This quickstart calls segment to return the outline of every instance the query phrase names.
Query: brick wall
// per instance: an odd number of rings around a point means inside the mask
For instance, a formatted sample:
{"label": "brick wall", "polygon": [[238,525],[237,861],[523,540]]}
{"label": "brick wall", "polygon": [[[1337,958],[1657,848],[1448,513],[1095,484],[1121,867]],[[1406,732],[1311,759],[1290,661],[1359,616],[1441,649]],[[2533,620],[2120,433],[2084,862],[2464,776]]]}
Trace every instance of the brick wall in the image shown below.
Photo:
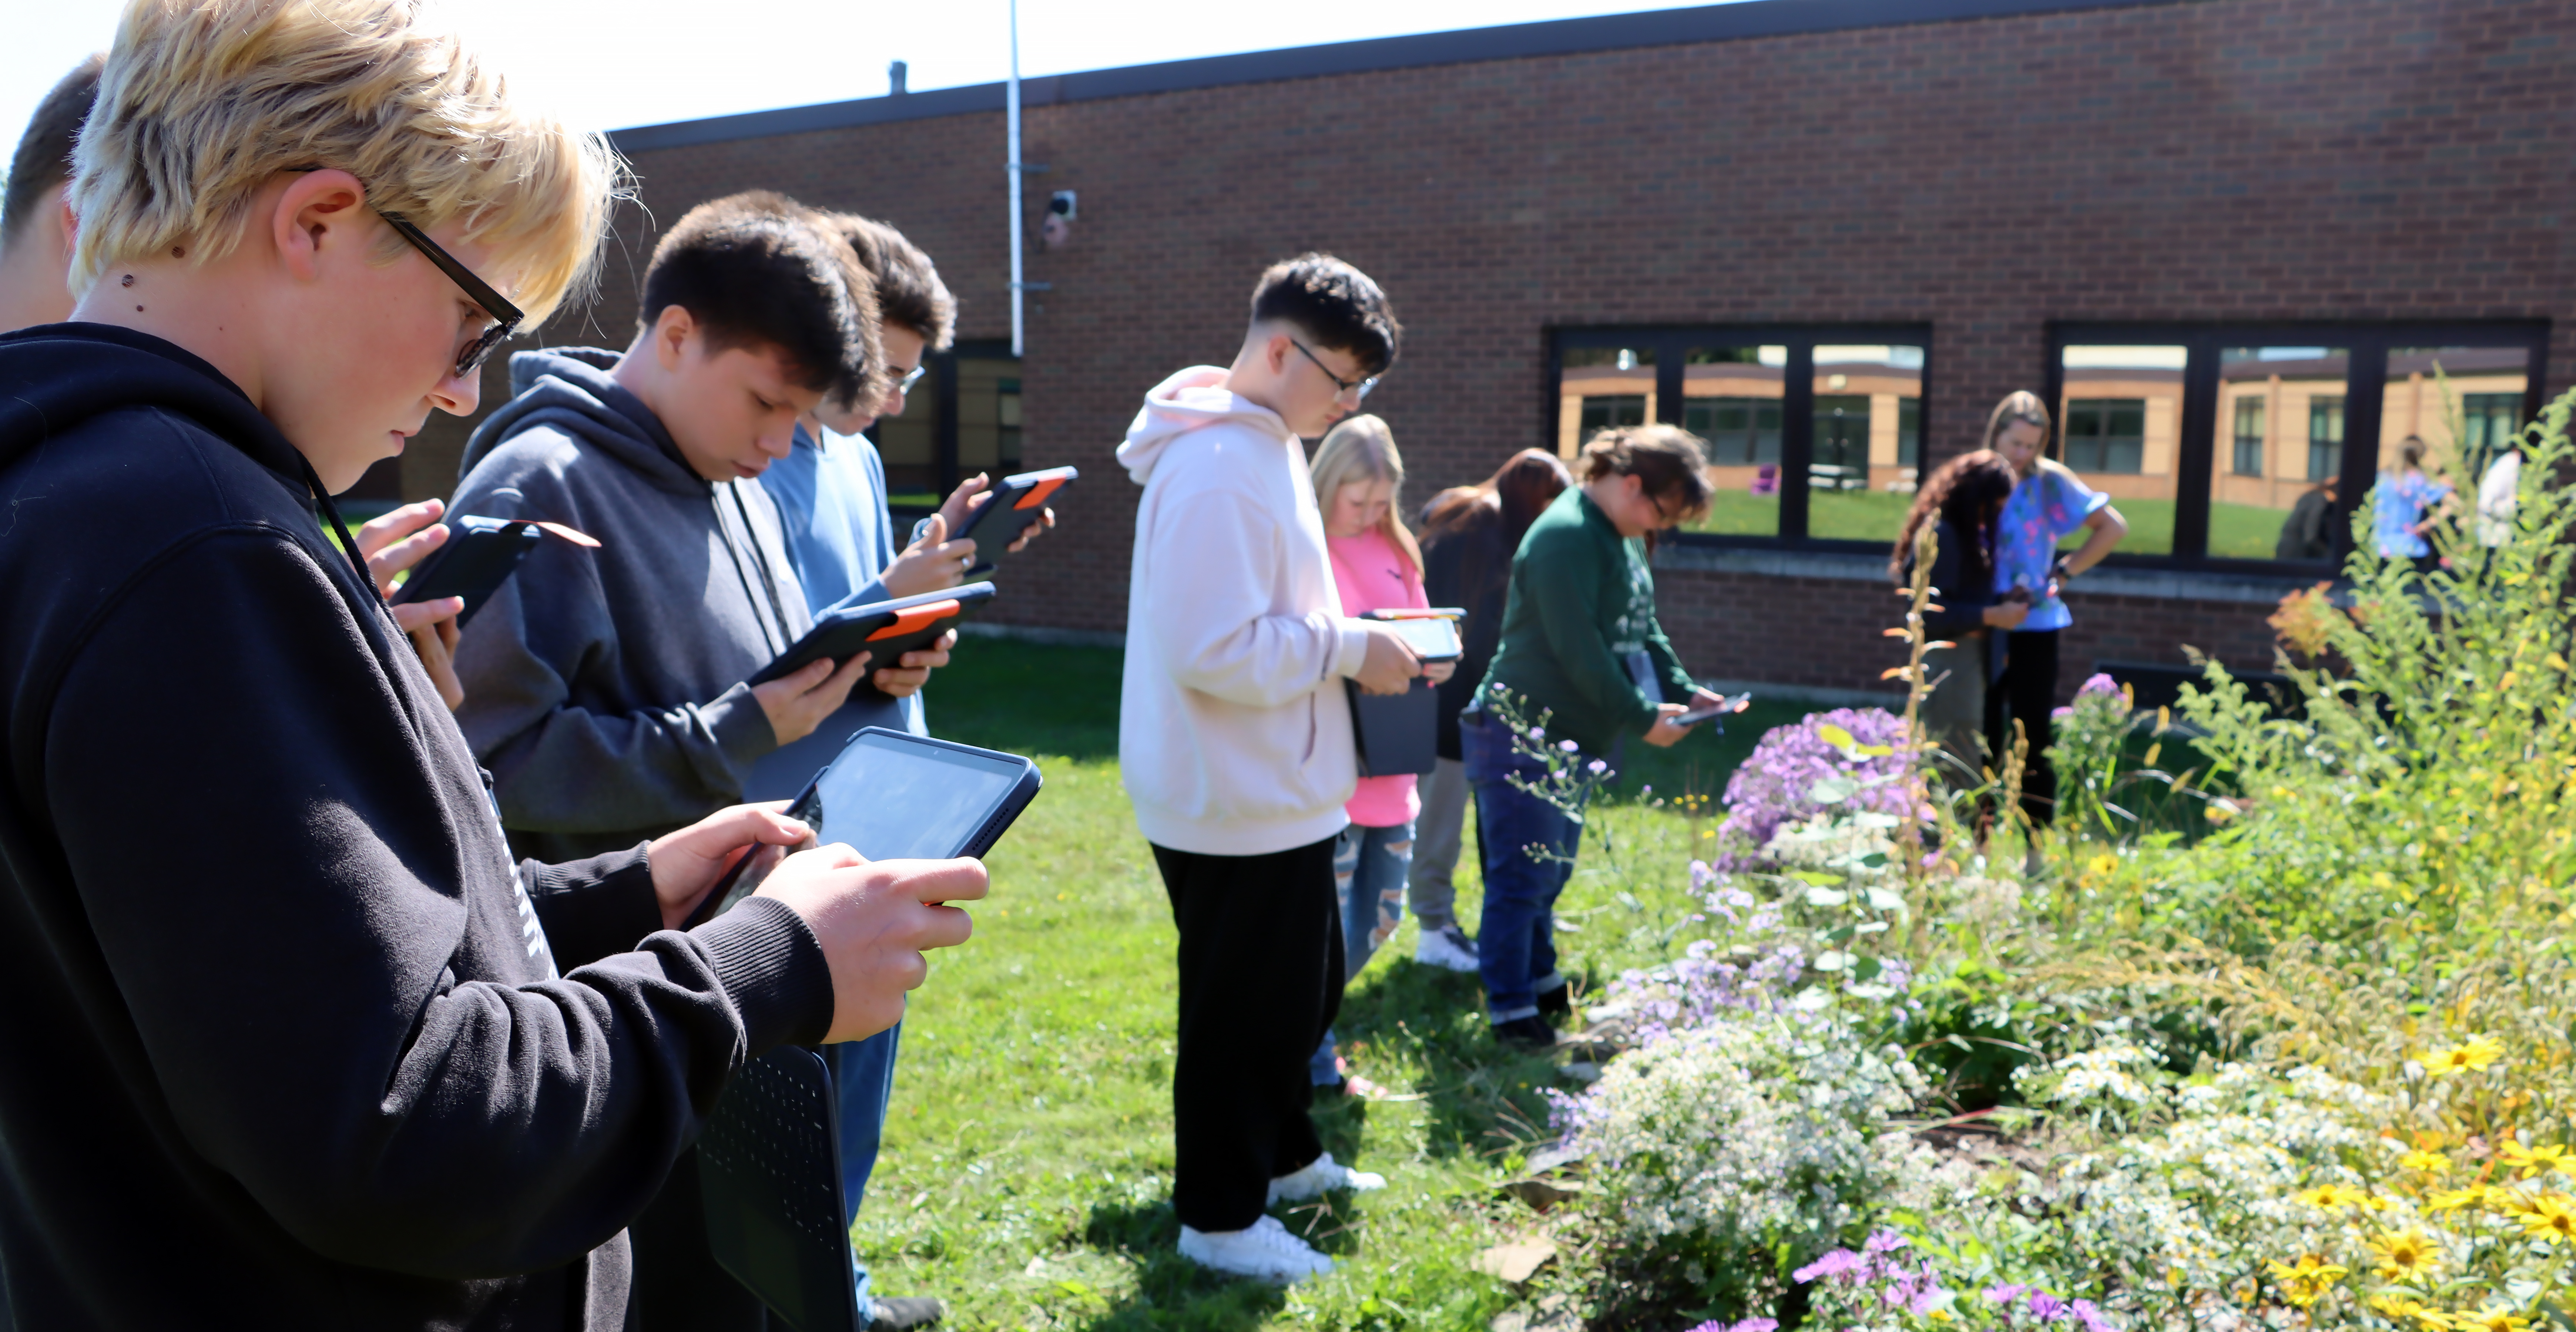
{"label": "brick wall", "polygon": [[[1928,321],[1934,329],[1923,429],[1935,458],[1973,446],[1987,408],[2007,390],[2039,387],[2048,320],[2552,318],[2552,392],[2576,362],[2576,294],[2563,237],[2576,196],[2576,0],[2205,0],[1302,79],[1030,107],[1024,117],[1033,219],[1051,188],[1082,192],[1074,244],[1030,255],[1029,357],[1023,371],[1027,466],[1083,466],[1044,558],[1018,564],[996,618],[1088,630],[1121,625],[1133,494],[1110,455],[1143,390],[1177,367],[1231,356],[1258,268],[1302,248],[1331,248],[1383,281],[1408,326],[1404,360],[1369,403],[1393,424],[1423,496],[1553,437],[1545,332],[1553,326],[1634,323]],[[633,327],[633,276],[659,220],[724,191],[759,185],[889,218],[929,249],[961,296],[964,336],[1007,335],[1000,116],[973,114],[641,153],[641,208],[627,211],[587,339],[622,344]],[[1704,674],[1860,687],[1887,661],[1876,634],[1893,599],[1862,585],[1673,568],[1660,577],[1668,624]],[[2270,658],[2259,603],[2079,598],[2069,684],[2094,655],[2175,659],[2186,640],[2255,666]],[[404,473],[412,494],[446,490],[461,430],[422,439]]]}

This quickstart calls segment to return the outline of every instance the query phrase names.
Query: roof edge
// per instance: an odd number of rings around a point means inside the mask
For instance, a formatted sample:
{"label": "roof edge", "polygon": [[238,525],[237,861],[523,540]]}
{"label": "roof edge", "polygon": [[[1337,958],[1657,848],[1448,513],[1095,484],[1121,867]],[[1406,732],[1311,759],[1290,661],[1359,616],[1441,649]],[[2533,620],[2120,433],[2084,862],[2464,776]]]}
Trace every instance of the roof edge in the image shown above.
{"label": "roof edge", "polygon": [[[1217,56],[1022,79],[1022,105],[1031,107],[1272,81],[1492,61],[1972,20],[2184,3],[2191,0],[1741,0],[1694,8],[1536,22]],[[1005,84],[989,83],[612,130],[610,140],[624,153],[1004,110]]]}

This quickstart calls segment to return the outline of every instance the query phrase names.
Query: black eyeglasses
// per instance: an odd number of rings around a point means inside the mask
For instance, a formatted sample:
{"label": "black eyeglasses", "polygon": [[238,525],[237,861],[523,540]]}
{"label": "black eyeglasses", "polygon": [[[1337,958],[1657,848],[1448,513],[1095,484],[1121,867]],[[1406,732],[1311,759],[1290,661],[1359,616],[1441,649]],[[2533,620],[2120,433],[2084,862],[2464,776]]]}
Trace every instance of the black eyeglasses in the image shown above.
{"label": "black eyeglasses", "polygon": [[1381,377],[1373,375],[1354,381],[1344,381],[1310,349],[1293,337],[1290,341],[1337,386],[1337,395],[1351,393],[1355,390],[1358,399],[1364,401]]}
{"label": "black eyeglasses", "polygon": [[448,277],[494,322],[458,353],[452,371],[460,379],[474,373],[501,342],[512,336],[526,315],[401,215],[379,211],[379,216]]}

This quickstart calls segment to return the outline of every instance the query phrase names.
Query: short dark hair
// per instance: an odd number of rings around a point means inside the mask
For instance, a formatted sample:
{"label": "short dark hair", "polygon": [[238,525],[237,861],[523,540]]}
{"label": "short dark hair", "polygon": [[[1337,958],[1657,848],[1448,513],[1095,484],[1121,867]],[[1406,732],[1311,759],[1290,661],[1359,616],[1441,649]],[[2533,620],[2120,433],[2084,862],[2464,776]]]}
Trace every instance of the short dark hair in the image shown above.
{"label": "short dark hair", "polygon": [[889,223],[850,214],[830,214],[829,221],[857,256],[858,262],[874,279],[882,321],[911,329],[924,337],[927,351],[949,349],[954,339],[956,303],[928,255]]}
{"label": "short dark hair", "polygon": [[884,360],[878,334],[879,311],[873,279],[819,214],[773,191],[749,191],[701,204],[682,216],[657,244],[645,275],[638,327],[649,328],[668,307],[679,306],[704,330],[711,349],[770,347],[782,353],[799,383],[845,405],[873,401],[882,391]]}
{"label": "short dark hair", "polygon": [[1311,252],[1274,264],[1261,275],[1251,299],[1253,322],[1281,321],[1293,324],[1320,346],[1348,352],[1362,360],[1365,374],[1381,374],[1393,365],[1398,354],[1401,330],[1385,294],[1365,273],[1331,255]]}
{"label": "short dark hair", "polygon": [[95,101],[105,57],[95,53],[58,82],[40,103],[20,139],[11,160],[4,193],[0,193],[0,244],[17,235],[35,211],[41,196],[70,179],[70,159],[80,131]]}

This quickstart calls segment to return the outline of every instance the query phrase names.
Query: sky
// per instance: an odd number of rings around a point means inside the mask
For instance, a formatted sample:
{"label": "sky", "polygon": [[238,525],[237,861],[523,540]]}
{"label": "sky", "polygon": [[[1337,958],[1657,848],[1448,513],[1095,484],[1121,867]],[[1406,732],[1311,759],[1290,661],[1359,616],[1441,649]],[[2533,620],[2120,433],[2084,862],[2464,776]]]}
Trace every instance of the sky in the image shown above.
{"label": "sky", "polygon": [[[553,0],[437,0],[512,76],[586,128],[611,129],[884,94],[889,61],[906,60],[915,91],[1000,81],[1008,72],[1008,0],[961,0],[879,6],[808,0],[743,0],[721,4],[642,0],[603,5]],[[1291,5],[1127,3],[1021,0],[1021,72],[1028,77],[1329,42],[1685,6],[1642,0],[1317,0]],[[12,4],[9,39],[0,50],[0,142],[11,146],[45,91],[82,56],[111,42],[120,0],[26,0]]]}

